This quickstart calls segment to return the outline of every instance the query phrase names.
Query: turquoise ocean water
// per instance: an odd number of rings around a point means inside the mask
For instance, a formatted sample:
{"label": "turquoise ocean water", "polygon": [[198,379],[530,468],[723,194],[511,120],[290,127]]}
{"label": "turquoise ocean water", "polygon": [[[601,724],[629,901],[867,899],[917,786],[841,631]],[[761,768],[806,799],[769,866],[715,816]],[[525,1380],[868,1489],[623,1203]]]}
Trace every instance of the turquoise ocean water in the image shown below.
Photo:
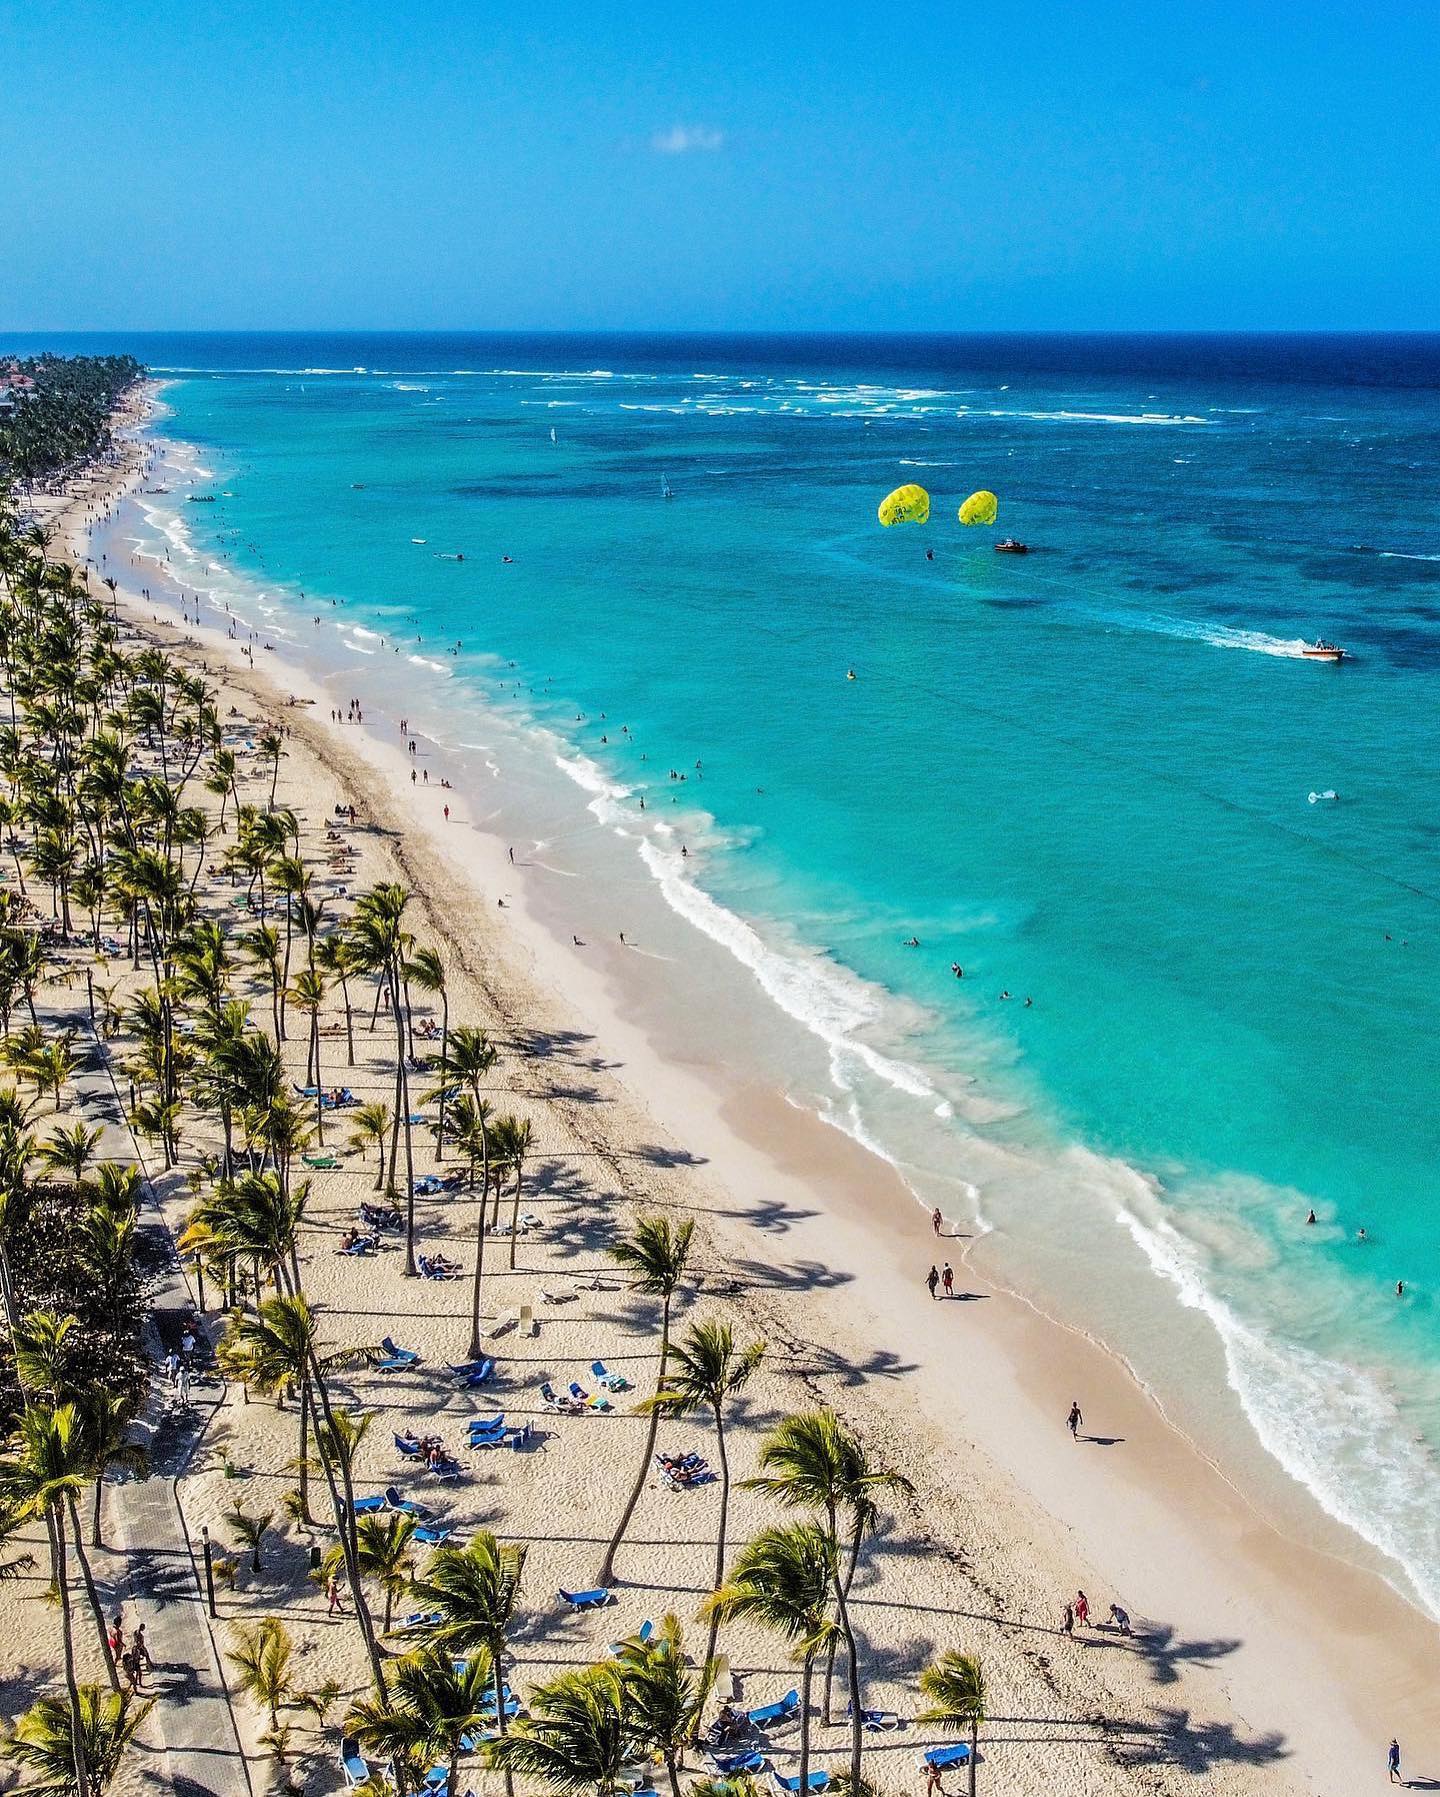
{"label": "turquoise ocean water", "polygon": [[[377,680],[400,643],[419,721],[461,745],[494,709],[562,746],[556,778],[578,810],[623,829],[628,861],[682,915],[740,958],[745,991],[810,1030],[823,1070],[803,1095],[897,1161],[923,1201],[967,1208],[1038,1255],[1062,1292],[1111,1260],[1142,1268],[1153,1297],[1113,1302],[1102,1330],[1157,1379],[1176,1300],[1214,1336],[1227,1379],[1265,1450],[1388,1558],[1392,1575],[1440,1614],[1440,1252],[1435,1185],[1440,1158],[1440,339],[542,339],[412,337],[126,339],[165,378],[173,493],[148,498],[136,540],[167,545],[182,580],[223,554],[231,607],[271,635],[314,643],[311,614],[325,612],[325,658]],[[925,528],[881,530],[875,504],[907,479],[929,487],[935,508]],[[961,530],[954,508],[981,485],[1001,496],[996,529]],[[1298,648],[1321,633],[1354,652],[1343,667],[1307,664]],[[992,551],[1006,532],[1033,545],[1024,559]]]}

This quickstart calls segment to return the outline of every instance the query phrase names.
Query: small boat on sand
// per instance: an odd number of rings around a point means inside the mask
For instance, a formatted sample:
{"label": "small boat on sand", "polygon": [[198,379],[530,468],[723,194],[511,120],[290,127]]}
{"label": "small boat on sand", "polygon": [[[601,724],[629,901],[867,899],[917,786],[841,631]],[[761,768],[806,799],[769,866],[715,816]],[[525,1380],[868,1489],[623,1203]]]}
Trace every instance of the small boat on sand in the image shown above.
{"label": "small boat on sand", "polygon": [[994,545],[994,549],[998,553],[1023,555],[1028,553],[1028,545],[1023,542],[1013,538],[1007,538]]}
{"label": "small boat on sand", "polygon": [[1338,663],[1349,658],[1348,651],[1324,639],[1317,639],[1315,643],[1302,645],[1302,658]]}

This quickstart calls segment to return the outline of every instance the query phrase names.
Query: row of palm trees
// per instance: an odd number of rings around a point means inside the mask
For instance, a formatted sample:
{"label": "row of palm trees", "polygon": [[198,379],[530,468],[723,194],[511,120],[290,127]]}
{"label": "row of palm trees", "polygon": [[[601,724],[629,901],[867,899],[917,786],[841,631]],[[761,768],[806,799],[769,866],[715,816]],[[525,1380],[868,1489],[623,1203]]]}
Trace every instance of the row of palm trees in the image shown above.
{"label": "row of palm trees", "polygon": [[0,409],[0,474],[30,481],[75,468],[99,456],[111,443],[111,417],[120,400],[143,376],[146,370],[131,356],[43,356],[18,359],[0,355],[0,395],[7,402]]}

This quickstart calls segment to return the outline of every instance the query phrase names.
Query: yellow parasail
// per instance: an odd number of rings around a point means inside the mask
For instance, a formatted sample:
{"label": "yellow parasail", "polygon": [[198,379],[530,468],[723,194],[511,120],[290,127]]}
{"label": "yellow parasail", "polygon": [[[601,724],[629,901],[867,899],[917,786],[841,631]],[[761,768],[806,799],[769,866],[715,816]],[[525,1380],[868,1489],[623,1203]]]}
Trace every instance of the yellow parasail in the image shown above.
{"label": "yellow parasail", "polygon": [[974,493],[962,503],[958,511],[959,522],[966,526],[984,525],[994,525],[998,514],[998,498],[992,491],[981,490]]}
{"label": "yellow parasail", "polygon": [[930,497],[927,491],[917,484],[906,484],[891,492],[878,506],[878,517],[881,524],[887,527],[900,523],[924,523],[929,519]]}

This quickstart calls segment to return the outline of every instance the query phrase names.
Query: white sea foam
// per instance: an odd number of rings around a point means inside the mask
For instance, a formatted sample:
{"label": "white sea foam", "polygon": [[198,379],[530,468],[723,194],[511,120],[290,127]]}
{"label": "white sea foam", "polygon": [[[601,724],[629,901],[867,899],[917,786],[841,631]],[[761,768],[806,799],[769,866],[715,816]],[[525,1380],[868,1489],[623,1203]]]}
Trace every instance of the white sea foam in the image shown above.
{"label": "white sea foam", "polygon": [[1284,639],[1265,632],[1210,624],[1158,613],[1116,611],[1093,609],[1088,613],[1100,621],[1123,628],[1169,636],[1219,648],[1244,650],[1281,658],[1302,658],[1307,644],[1304,638]]}
{"label": "white sea foam", "polygon": [[1207,1316],[1222,1343],[1229,1383],[1265,1450],[1315,1497],[1328,1513],[1401,1566],[1430,1614],[1440,1620],[1440,1513],[1433,1502],[1437,1467],[1415,1438],[1388,1389],[1373,1375],[1273,1337],[1243,1319],[1210,1288],[1196,1244],[1183,1236],[1137,1179],[1133,1201],[1122,1204],[1116,1218],[1133,1237],[1153,1270],[1173,1286],[1182,1304]]}
{"label": "white sea foam", "polygon": [[[1202,426],[1209,424],[1208,418],[1192,415],[1176,415],[1153,413],[1131,414],[1112,414],[1066,410],[988,409],[980,415],[996,418],[1018,418],[1035,421],[1137,425]],[[961,407],[958,416],[970,415],[971,409]]]}

